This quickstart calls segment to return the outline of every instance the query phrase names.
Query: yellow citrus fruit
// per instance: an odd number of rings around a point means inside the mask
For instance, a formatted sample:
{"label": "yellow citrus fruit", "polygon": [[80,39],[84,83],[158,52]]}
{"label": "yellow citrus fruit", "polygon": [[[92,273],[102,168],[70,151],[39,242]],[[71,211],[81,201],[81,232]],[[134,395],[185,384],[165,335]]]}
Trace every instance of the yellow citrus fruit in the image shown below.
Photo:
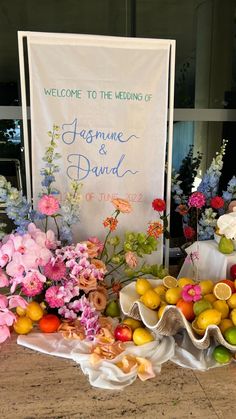
{"label": "yellow citrus fruit", "polygon": [[144,303],[145,306],[151,309],[155,309],[158,307],[159,307],[161,300],[160,296],[152,289],[149,289],[140,297],[140,301]]}
{"label": "yellow citrus fruit", "polygon": [[196,333],[201,336],[203,336],[205,334],[205,330],[204,329],[200,329],[197,324],[197,319],[196,317],[192,323],[192,327],[195,332]]}
{"label": "yellow citrus fruit", "polygon": [[133,340],[136,345],[142,345],[150,342],[154,340],[154,338],[150,331],[144,328],[137,328],[133,333]]}
{"label": "yellow citrus fruit", "polygon": [[163,278],[163,285],[167,288],[172,288],[177,287],[177,279],[175,277],[168,275]]}
{"label": "yellow citrus fruit", "polygon": [[204,295],[204,299],[208,300],[211,304],[212,303],[217,300],[217,299],[213,293],[208,293],[210,294],[206,294]]}
{"label": "yellow citrus fruit", "polygon": [[165,295],[165,294],[167,290],[167,289],[164,285],[160,284],[158,285],[153,289],[160,297]]}
{"label": "yellow citrus fruit", "polygon": [[161,318],[166,306],[168,305],[165,303],[161,305],[157,313],[158,317],[159,320]]}
{"label": "yellow citrus fruit", "polygon": [[177,281],[177,285],[181,288],[182,288],[186,285],[193,284],[191,285],[195,284],[194,280],[190,278],[182,277],[183,278],[179,278]]}
{"label": "yellow citrus fruit", "polygon": [[43,317],[44,313],[43,309],[40,304],[34,301],[33,301],[29,303],[26,308],[26,314],[30,319],[34,321],[38,321]]}
{"label": "yellow citrus fruit", "polygon": [[201,291],[202,295],[206,295],[207,294],[212,293],[214,286],[214,282],[211,280],[202,280],[199,282],[200,288],[201,286]]}
{"label": "yellow citrus fruit", "polygon": [[231,297],[232,293],[232,289],[231,288],[228,284],[219,282],[216,284],[215,285],[213,291],[214,295],[220,300],[227,300]]}
{"label": "yellow citrus fruit", "polygon": [[181,295],[182,289],[178,287],[174,287],[176,288],[172,288],[168,289],[165,295],[165,299],[168,304],[177,304],[177,302],[181,299]]}
{"label": "yellow citrus fruit", "polygon": [[223,335],[225,331],[229,328],[233,326],[234,326],[234,325],[231,319],[227,318],[224,319],[220,322],[219,327],[222,333]]}
{"label": "yellow citrus fruit", "polygon": [[213,308],[219,311],[222,315],[222,319],[224,319],[228,317],[229,311],[229,307],[226,301],[220,300],[218,300],[212,303]]}
{"label": "yellow citrus fruit", "polygon": [[230,311],[230,316],[229,316],[232,322],[233,322],[233,326],[236,326],[236,309],[232,309],[231,313]]}
{"label": "yellow citrus fruit", "polygon": [[19,316],[25,316],[26,312],[26,309],[23,308],[19,306],[16,307],[16,312],[18,315]]}
{"label": "yellow citrus fruit", "polygon": [[139,295],[143,295],[146,291],[152,288],[152,287],[149,281],[145,278],[140,278],[138,279],[137,280],[135,286],[136,291]]}
{"label": "yellow citrus fruit", "polygon": [[198,315],[196,324],[198,328],[204,330],[210,325],[219,325],[219,324],[221,321],[222,315],[218,310],[214,309],[207,309]]}
{"label": "yellow citrus fruit", "polygon": [[134,329],[142,327],[142,322],[132,318],[127,318],[123,320],[123,324],[126,324],[130,326],[132,330],[136,330]]}
{"label": "yellow citrus fruit", "polygon": [[23,317],[19,317],[14,324],[13,327],[16,333],[21,334],[27,334],[32,330],[33,326],[32,320],[29,318],[25,316],[21,316]]}
{"label": "yellow citrus fruit", "polygon": [[227,301],[227,303],[231,309],[232,309],[236,308],[236,293],[234,293],[234,295],[233,293]]}

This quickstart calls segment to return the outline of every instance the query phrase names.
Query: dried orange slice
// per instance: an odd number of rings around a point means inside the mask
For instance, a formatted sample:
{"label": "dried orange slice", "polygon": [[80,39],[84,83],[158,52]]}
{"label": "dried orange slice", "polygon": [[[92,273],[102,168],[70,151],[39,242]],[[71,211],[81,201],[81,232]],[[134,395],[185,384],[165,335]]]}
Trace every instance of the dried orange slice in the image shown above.
{"label": "dried orange slice", "polygon": [[228,284],[218,282],[214,287],[213,292],[217,299],[222,300],[227,300],[231,297],[232,293],[232,289],[231,288]]}
{"label": "dried orange slice", "polygon": [[178,282],[176,278],[172,276],[168,275],[163,278],[163,285],[167,288],[174,288],[178,286]]}

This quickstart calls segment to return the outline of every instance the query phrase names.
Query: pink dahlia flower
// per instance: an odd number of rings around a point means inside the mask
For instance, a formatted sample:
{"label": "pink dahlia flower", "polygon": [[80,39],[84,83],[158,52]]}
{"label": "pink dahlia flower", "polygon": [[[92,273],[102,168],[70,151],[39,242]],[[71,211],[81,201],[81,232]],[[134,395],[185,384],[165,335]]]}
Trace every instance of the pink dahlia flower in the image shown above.
{"label": "pink dahlia flower", "polygon": [[45,276],[52,280],[57,281],[58,281],[65,277],[66,273],[66,267],[65,263],[62,260],[58,259],[60,260],[50,261],[44,266],[44,272]]}
{"label": "pink dahlia flower", "polygon": [[64,299],[60,297],[60,287],[58,286],[52,286],[48,288],[45,294],[45,299],[48,304],[51,308],[58,308],[63,306],[64,304]]}
{"label": "pink dahlia flower", "polygon": [[43,195],[39,201],[38,204],[38,210],[43,214],[49,216],[53,215],[58,212],[59,207],[59,203],[57,199],[52,195]]}
{"label": "pink dahlia flower", "polygon": [[190,207],[195,207],[200,209],[201,208],[205,205],[206,199],[204,194],[200,192],[194,192],[189,198],[188,203]]}
{"label": "pink dahlia flower", "polygon": [[43,289],[43,284],[46,280],[46,278],[38,271],[31,271],[26,274],[22,281],[22,292],[26,295],[31,297],[40,294]]}

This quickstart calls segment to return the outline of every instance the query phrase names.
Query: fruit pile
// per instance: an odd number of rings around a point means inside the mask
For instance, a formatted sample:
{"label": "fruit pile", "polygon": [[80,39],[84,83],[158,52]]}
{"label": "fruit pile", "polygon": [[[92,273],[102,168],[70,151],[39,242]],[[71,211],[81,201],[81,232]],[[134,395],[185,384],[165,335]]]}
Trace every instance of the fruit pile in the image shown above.
{"label": "fruit pile", "polygon": [[27,305],[26,309],[22,309],[21,307],[17,307],[16,310],[17,318],[13,325],[14,330],[18,334],[28,334],[33,328],[35,323],[37,323],[39,328],[41,332],[47,333],[51,333],[57,331],[58,327],[59,327],[61,322],[57,316],[53,314],[45,314],[43,307],[37,301],[32,301]]}
{"label": "fruit pile", "polygon": [[169,305],[175,305],[182,313],[191,324],[192,328],[197,335],[203,336],[208,326],[213,325],[217,325],[226,341],[231,345],[235,345],[236,350],[236,277],[231,276],[235,279],[224,279],[216,283],[209,279],[202,280],[197,283],[190,278],[181,278],[177,279],[171,276],[166,276],[161,283],[153,287],[148,279],[140,278],[136,281],[135,288],[141,302],[147,307],[156,312],[157,321],[161,318],[166,306]]}

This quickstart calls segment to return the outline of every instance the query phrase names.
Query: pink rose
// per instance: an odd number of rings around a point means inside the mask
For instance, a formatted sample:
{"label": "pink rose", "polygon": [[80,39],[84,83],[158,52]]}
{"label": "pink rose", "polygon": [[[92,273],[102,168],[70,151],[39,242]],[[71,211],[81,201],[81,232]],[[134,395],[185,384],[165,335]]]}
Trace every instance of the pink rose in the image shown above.
{"label": "pink rose", "polygon": [[41,213],[46,215],[49,216],[53,215],[58,212],[59,207],[59,203],[57,199],[52,195],[43,195],[39,201],[38,204],[38,209]]}
{"label": "pink rose", "polygon": [[137,259],[136,255],[132,252],[130,251],[125,254],[125,258],[126,262],[130,268],[134,268],[136,267],[138,262]]}

